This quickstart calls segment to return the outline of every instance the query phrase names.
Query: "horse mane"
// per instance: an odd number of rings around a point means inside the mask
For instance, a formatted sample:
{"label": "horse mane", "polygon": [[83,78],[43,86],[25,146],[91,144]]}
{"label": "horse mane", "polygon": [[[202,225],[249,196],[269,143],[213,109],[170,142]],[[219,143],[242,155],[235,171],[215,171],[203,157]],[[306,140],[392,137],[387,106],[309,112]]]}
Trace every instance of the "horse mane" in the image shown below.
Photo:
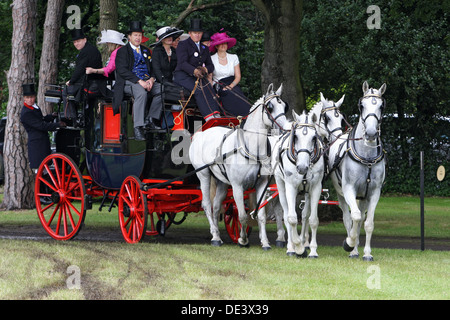
{"label": "horse mane", "polygon": [[308,114],[311,118],[311,120],[314,113],[316,116],[317,121],[319,121],[321,114],[323,106],[323,105],[322,101],[320,101],[316,103],[315,104],[311,109]]}

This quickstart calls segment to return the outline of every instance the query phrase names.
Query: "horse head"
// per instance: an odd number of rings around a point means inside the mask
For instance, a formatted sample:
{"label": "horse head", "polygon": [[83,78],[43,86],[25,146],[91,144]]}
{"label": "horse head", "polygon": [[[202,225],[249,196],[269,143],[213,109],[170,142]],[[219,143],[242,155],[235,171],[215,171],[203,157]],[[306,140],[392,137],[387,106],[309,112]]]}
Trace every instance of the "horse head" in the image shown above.
{"label": "horse head", "polygon": [[315,113],[317,117],[316,129],[320,136],[326,138],[330,141],[333,140],[332,136],[339,136],[342,132],[342,125],[344,118],[339,109],[343,102],[346,95],[343,95],[339,101],[336,102],[326,99],[321,92],[320,95],[321,100],[320,103],[316,104],[310,113]]}
{"label": "horse head", "polygon": [[318,151],[317,141],[318,137],[317,132],[314,125],[317,120],[315,114],[310,117],[303,111],[302,115],[299,115],[292,110],[294,121],[291,132],[291,139],[289,149],[291,156],[295,162],[297,172],[302,175],[305,175],[312,164],[314,158],[316,158]]}
{"label": "horse head", "polygon": [[379,137],[380,133],[380,127],[382,119],[382,113],[384,109],[386,104],[385,100],[382,96],[387,88],[385,83],[378,89],[369,88],[367,81],[365,81],[362,87],[363,93],[363,97],[359,101],[358,105],[360,114],[360,121],[362,123],[364,130],[364,139],[368,141],[375,141]]}
{"label": "horse head", "polygon": [[286,114],[290,106],[280,98],[283,90],[283,86],[282,83],[276,92],[273,91],[273,84],[270,84],[265,95],[263,97],[263,120],[266,126],[271,127],[275,129],[283,129],[283,126],[286,120]]}

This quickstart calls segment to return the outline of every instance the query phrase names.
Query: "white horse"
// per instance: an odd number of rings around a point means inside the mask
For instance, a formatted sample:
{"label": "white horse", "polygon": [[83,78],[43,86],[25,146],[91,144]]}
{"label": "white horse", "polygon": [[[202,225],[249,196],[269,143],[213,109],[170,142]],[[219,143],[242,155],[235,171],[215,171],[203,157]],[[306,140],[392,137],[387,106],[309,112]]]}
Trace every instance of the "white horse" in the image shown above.
{"label": "white horse", "polygon": [[[223,127],[213,127],[203,132],[199,132],[194,135],[189,151],[190,160],[195,169],[211,163],[209,168],[197,172],[202,192],[202,206],[209,221],[212,238],[211,245],[220,246],[223,242],[220,237],[218,222],[219,212],[223,201],[227,193],[230,184],[233,190],[233,197],[237,207],[241,226],[240,237],[238,241],[239,245],[248,246],[248,238],[246,232],[248,218],[244,203],[244,191],[255,187],[257,200],[265,193],[265,189],[270,173],[270,147],[268,143],[268,130],[276,126],[276,120],[285,113],[286,105],[280,98],[282,91],[282,85],[275,93],[271,84],[265,96],[259,99],[252,107],[242,127],[235,130]],[[266,218],[265,208],[258,210],[258,220],[262,249],[271,249],[265,228]],[[216,194],[211,208],[210,191],[211,177],[216,178]]]}
{"label": "white horse", "polygon": [[338,194],[339,204],[343,212],[343,218],[347,233],[347,237],[344,243],[344,249],[350,253],[350,257],[359,257],[358,249],[360,229],[366,212],[365,226],[366,238],[363,260],[373,261],[370,244],[372,234],[374,227],[374,215],[376,206],[378,202],[385,177],[385,162],[384,153],[380,136],[380,128],[385,101],[382,96],[387,88],[384,83],[378,90],[369,88],[367,81],[363,83],[363,95],[359,102],[360,115],[358,124],[349,133],[344,136],[345,140],[339,141],[331,146],[329,156],[329,165],[334,186]]}
{"label": "white horse", "polygon": [[298,220],[296,210],[296,200],[298,192],[304,192],[306,200],[305,213],[305,219],[309,217],[309,221],[312,231],[312,240],[310,246],[311,250],[310,257],[317,257],[317,250],[316,233],[318,225],[317,208],[321,192],[325,165],[322,155],[323,146],[315,128],[316,116],[313,112],[311,117],[304,112],[300,117],[293,110],[293,116],[294,120],[291,131],[280,136],[273,148],[272,159],[272,166],[279,194],[279,199],[283,209],[284,215],[284,221],[288,235],[287,254],[292,255],[305,256],[305,224],[303,224],[300,237],[297,231],[297,224]]}

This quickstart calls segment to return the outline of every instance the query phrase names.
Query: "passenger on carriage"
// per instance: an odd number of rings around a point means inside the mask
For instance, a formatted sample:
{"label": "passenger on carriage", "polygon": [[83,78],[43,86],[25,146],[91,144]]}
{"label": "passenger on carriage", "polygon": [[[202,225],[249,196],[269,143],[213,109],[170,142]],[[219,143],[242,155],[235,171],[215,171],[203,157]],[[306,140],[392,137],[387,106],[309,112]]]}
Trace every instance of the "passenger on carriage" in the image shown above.
{"label": "passenger on carriage", "polygon": [[[208,74],[214,72],[214,66],[211,60],[210,53],[207,47],[200,43],[203,32],[202,23],[200,19],[192,19],[189,30],[189,38],[179,43],[177,50],[177,55],[178,61],[176,69],[174,73],[174,82],[192,92],[195,88],[194,94],[195,100],[200,112],[206,121],[215,117],[220,117],[220,107],[215,95],[214,89],[208,81]],[[196,85],[196,80],[199,83]]]}
{"label": "passenger on carriage", "polygon": [[56,114],[51,114],[43,116],[41,109],[36,104],[36,93],[34,83],[22,85],[24,101],[24,105],[21,111],[20,120],[26,130],[28,137],[28,158],[31,169],[36,172],[45,157],[51,154],[50,142],[48,134],[49,131],[55,131],[60,128],[66,127],[66,123],[62,122],[52,122],[56,118]]}
{"label": "passenger on carriage", "polygon": [[225,31],[214,34],[211,38],[211,44],[209,48],[210,52],[215,53],[211,57],[214,67],[213,77],[214,85],[222,103],[222,106],[226,113],[235,116],[247,116],[251,106],[241,89],[239,85],[241,78],[240,62],[237,55],[228,53],[227,50],[236,45],[237,40],[228,36]]}
{"label": "passenger on carriage", "polygon": [[144,123],[146,107],[148,99],[147,93],[151,91],[155,79],[151,75],[151,62],[152,54],[150,49],[142,45],[144,31],[140,21],[131,21],[128,33],[128,43],[117,51],[116,60],[116,82],[114,91],[113,106],[114,114],[118,113],[124,96],[124,92],[134,97],[133,112],[134,129],[135,139],[139,141],[145,140]]}
{"label": "passenger on carriage", "polygon": [[86,74],[101,74],[109,78],[114,78],[114,72],[116,69],[116,63],[115,63],[117,52],[121,47],[125,46],[124,39],[125,41],[125,34],[121,33],[114,30],[103,30],[101,37],[98,42],[98,44],[106,44],[110,56],[107,62],[105,67],[96,69],[91,67],[86,67]]}
{"label": "passenger on carriage", "polygon": [[77,106],[81,101],[81,94],[83,89],[85,89],[89,92],[104,92],[106,87],[106,83],[100,74],[91,74],[86,77],[85,73],[88,66],[97,69],[102,67],[102,61],[100,52],[95,46],[88,42],[85,35],[81,29],[74,29],[72,32],[72,40],[75,47],[79,52],[76,59],[75,68],[69,81],[66,82],[67,87],[63,91],[64,117],[70,120],[77,120]]}
{"label": "passenger on carriage", "polygon": [[209,47],[210,47],[211,39],[211,33],[208,31],[204,31],[201,39],[201,43],[206,46]]}
{"label": "passenger on carriage", "polygon": [[146,118],[146,127],[152,128],[154,123],[161,119],[161,113],[163,110],[163,100],[179,101],[180,97],[180,91],[183,91],[183,88],[173,83],[173,73],[177,65],[177,57],[175,48],[172,45],[174,40],[180,37],[183,32],[183,30],[167,26],[157,30],[156,34],[158,41],[149,46],[154,46],[152,60],[152,76],[154,76],[156,80],[151,91],[152,99],[150,109]]}

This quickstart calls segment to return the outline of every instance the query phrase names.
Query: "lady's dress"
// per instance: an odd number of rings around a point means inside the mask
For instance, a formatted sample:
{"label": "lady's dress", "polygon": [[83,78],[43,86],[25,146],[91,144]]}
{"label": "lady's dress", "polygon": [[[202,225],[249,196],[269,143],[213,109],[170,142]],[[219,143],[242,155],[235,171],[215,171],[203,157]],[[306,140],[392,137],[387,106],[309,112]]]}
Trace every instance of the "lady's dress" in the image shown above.
{"label": "lady's dress", "polygon": [[235,78],[234,70],[235,66],[239,64],[239,60],[238,55],[227,53],[227,64],[223,65],[219,63],[219,59],[217,53],[211,56],[214,66],[213,79],[215,83],[215,87],[221,99],[223,109],[224,109],[227,115],[238,116],[247,116],[251,106],[238,84],[231,90],[223,90],[223,88],[232,83]]}

